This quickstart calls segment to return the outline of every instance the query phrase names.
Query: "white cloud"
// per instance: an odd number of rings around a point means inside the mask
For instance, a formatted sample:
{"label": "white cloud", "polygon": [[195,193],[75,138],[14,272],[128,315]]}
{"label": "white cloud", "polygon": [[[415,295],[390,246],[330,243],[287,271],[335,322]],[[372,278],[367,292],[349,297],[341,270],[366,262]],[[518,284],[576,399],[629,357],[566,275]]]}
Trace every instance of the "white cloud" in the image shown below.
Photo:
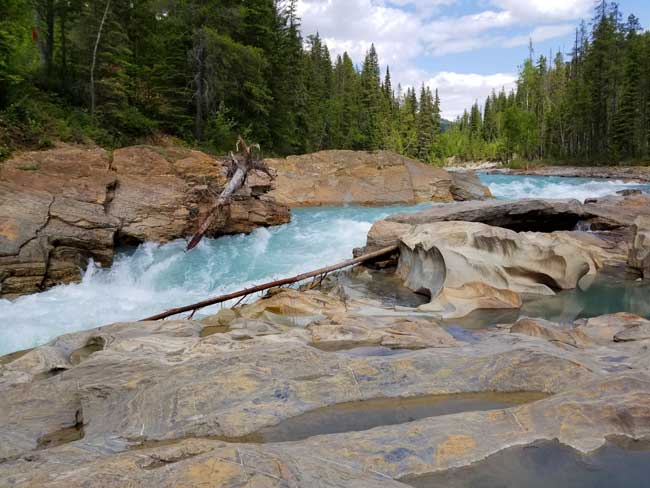
{"label": "white cloud", "polygon": [[[476,0],[476,13],[458,16],[438,16],[444,7],[458,2],[458,0],[301,0],[298,4],[298,13],[302,20],[304,34],[319,32],[334,55],[347,51],[356,63],[360,64],[371,43],[375,43],[381,62],[390,65],[394,83],[416,86],[424,82],[439,87],[445,116],[454,117],[475,100],[484,98],[493,88],[500,89],[502,85],[511,86],[515,75],[501,73],[490,75],[467,74],[444,72],[438,73],[424,72],[418,66],[420,59],[476,50],[490,46],[511,47],[525,45],[530,38],[538,42],[566,35],[574,28],[568,21],[577,19],[589,12],[593,0]],[[515,35],[507,30],[517,28],[520,33],[522,27],[531,29],[526,35]]]}
{"label": "white cloud", "polygon": [[506,11],[511,12],[513,16],[522,21],[543,22],[553,22],[571,20],[587,15],[594,4],[593,0],[492,0],[492,4]]}
{"label": "white cloud", "polygon": [[517,75],[502,73],[487,75],[458,73],[452,72],[440,72],[425,82],[433,89],[437,89],[445,96],[441,99],[443,106],[443,117],[453,120],[460,115],[477,100],[482,101],[494,90],[498,92],[504,87],[507,92],[514,87]]}

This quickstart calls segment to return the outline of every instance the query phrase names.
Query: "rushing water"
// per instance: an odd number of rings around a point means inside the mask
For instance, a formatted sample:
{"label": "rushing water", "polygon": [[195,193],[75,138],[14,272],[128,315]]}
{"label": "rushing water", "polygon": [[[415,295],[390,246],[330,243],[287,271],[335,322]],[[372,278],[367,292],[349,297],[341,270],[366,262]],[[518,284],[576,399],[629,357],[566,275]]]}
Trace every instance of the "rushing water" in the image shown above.
{"label": "rushing water", "polygon": [[581,178],[535,176],[513,176],[498,174],[485,174],[480,176],[484,184],[488,186],[494,195],[498,198],[514,199],[533,198],[561,199],[572,198],[582,201],[588,198],[595,198],[615,193],[620,190],[631,189],[647,190],[649,185],[626,182],[619,180],[600,180]]}
{"label": "rushing water", "polygon": [[[259,229],[247,236],[241,235],[205,240],[192,253],[183,253],[184,241],[177,241],[162,245],[146,243],[136,248],[120,252],[111,268],[101,269],[93,265],[89,266],[81,283],[59,286],[42,293],[22,297],[14,301],[0,300],[0,354],[30,347],[43,343],[61,334],[119,321],[139,319],[160,311],[283,276],[288,276],[349,258],[352,248],[363,245],[372,223],[392,213],[419,210],[428,205],[374,208],[349,206],[344,207],[295,209],[291,224],[268,229]],[[612,181],[598,181],[574,178],[527,177],[501,175],[483,175],[484,181],[498,198],[542,197],[583,198],[605,195],[622,189],[637,188],[635,184]]]}

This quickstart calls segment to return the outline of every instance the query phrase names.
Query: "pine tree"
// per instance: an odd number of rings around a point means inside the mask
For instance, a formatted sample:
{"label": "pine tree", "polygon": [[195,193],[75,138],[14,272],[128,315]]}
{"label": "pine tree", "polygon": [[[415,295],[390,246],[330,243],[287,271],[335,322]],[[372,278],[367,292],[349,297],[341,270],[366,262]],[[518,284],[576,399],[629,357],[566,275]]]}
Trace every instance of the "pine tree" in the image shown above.
{"label": "pine tree", "polygon": [[379,149],[383,147],[382,128],[382,99],[379,63],[377,53],[373,44],[369,50],[365,57],[361,74],[359,126],[362,139],[362,143],[360,149],[373,150]]}
{"label": "pine tree", "polygon": [[436,133],[435,127],[434,110],[434,103],[430,88],[426,87],[422,85],[420,93],[419,106],[417,117],[417,155],[420,160],[425,161],[431,161],[433,152]]}
{"label": "pine tree", "polygon": [[21,67],[27,65],[29,60],[33,55],[26,40],[28,39],[28,30],[29,14],[28,3],[24,0],[3,0],[0,4],[0,109],[6,107],[11,99],[15,87],[19,85],[26,75]]}

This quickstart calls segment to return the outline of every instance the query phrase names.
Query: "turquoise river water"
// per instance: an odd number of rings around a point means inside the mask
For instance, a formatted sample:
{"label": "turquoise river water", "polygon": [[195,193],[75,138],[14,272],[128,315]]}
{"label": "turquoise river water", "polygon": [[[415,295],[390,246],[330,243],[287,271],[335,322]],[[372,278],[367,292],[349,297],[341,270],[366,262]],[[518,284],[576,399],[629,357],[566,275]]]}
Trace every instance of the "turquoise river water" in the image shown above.
{"label": "turquoise river water", "polygon": [[[374,208],[353,206],[294,209],[292,223],[268,229],[258,229],[251,234],[203,240],[196,250],[190,253],[184,253],[184,241],[176,241],[162,245],[149,243],[121,251],[110,268],[102,269],[93,264],[89,265],[81,283],[59,286],[44,292],[19,298],[13,301],[0,300],[0,355],[44,343],[61,334],[120,321],[135,320],[164,310],[284,276],[289,276],[350,258],[352,248],[363,245],[372,223],[392,213],[419,210],[428,206],[424,204],[410,207],[399,206]],[[497,198],[524,198],[529,197],[585,199],[614,193],[618,190],[641,187],[632,183],[574,178],[530,177],[483,174],[482,178]],[[212,313],[209,308],[202,313]]]}

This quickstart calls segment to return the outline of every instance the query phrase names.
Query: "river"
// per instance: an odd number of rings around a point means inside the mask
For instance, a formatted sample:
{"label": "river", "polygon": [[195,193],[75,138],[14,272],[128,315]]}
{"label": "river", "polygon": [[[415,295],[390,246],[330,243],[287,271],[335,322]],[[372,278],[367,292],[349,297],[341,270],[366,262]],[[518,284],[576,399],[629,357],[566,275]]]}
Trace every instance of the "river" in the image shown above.
{"label": "river", "polygon": [[[89,266],[81,283],[58,286],[44,292],[18,298],[14,301],[0,300],[0,355],[44,343],[59,335],[115,322],[136,320],[169,308],[201,300],[205,298],[338,262],[350,257],[352,249],[364,244],[368,230],[374,222],[396,212],[415,212],[432,204],[423,204],[409,207],[399,206],[373,208],[355,206],[294,209],[292,223],[268,229],[261,228],[248,235],[229,236],[216,239],[204,239],[194,252],[184,253],[184,241],[180,240],[165,244],[146,243],[134,248],[121,250],[110,268],[103,269],[93,264]],[[650,187],[617,181],[602,181],[578,178],[532,177],[501,175],[481,175],[482,179],[497,198],[575,198],[580,200],[607,195],[623,189]],[[215,310],[206,308],[204,315]]]}

